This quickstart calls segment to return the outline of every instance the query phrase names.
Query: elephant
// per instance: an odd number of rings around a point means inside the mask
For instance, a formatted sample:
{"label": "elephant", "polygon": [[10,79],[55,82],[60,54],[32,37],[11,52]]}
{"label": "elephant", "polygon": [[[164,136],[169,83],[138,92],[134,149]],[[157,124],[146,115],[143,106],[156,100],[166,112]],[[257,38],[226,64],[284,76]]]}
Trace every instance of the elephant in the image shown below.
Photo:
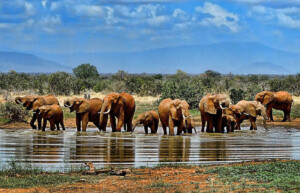
{"label": "elephant", "polygon": [[101,131],[101,130],[105,131],[105,127],[107,123],[107,119],[105,119],[100,125],[99,121],[99,113],[98,113],[101,109],[103,103],[102,99],[98,98],[87,99],[74,97],[73,98],[65,100],[64,102],[64,106],[69,108],[71,112],[76,111],[76,123],[77,131],[81,131],[81,124],[82,126],[82,131],[85,132],[88,124],[88,122],[93,122],[96,127]]}
{"label": "elephant", "polygon": [[[106,124],[103,124],[108,117],[109,114],[110,116],[110,120],[112,131],[113,132],[121,132],[121,128],[124,123],[124,130],[128,132],[132,132],[132,122],[135,110],[135,101],[133,97],[129,94],[124,92],[120,93],[113,93],[107,94],[103,100],[103,104],[100,113],[100,125],[102,125],[106,128]],[[117,126],[115,118],[119,119],[118,120]]]}
{"label": "elephant", "polygon": [[189,107],[188,103],[184,100],[180,100],[178,99],[172,100],[169,98],[162,100],[158,108],[159,116],[164,131],[164,135],[167,135],[167,131],[166,127],[169,127],[169,135],[174,135],[174,127],[176,126],[178,127],[177,131],[177,135],[181,134],[184,129],[186,131],[184,132],[192,133],[192,129],[194,128],[196,132],[196,130],[192,123],[191,115],[189,111]]}
{"label": "elephant", "polygon": [[236,123],[236,119],[231,115],[226,114],[222,114],[222,132],[224,132],[224,128],[226,127],[227,132],[234,132],[234,130]]}
{"label": "elephant", "polygon": [[144,126],[145,133],[148,134],[148,127],[150,127],[151,131],[152,135],[153,134],[157,133],[159,120],[159,116],[157,112],[152,110],[153,111],[150,111],[143,113],[138,116],[136,120],[134,120],[133,125],[132,132],[134,132],[135,127],[139,124],[143,124]]}
{"label": "elephant", "polygon": [[62,109],[59,105],[53,104],[55,105],[46,105],[39,107],[39,114],[43,119],[43,125],[42,130],[45,131],[46,124],[48,119],[50,123],[50,129],[53,130],[55,129],[55,124],[57,128],[57,130],[60,130],[59,125],[60,124],[63,130],[65,130],[64,123],[64,118]]}
{"label": "elephant", "polygon": [[267,131],[268,130],[266,126],[266,118],[267,120],[266,110],[264,106],[259,102],[255,101],[251,101],[241,100],[236,105],[232,105],[228,108],[235,114],[237,124],[236,125],[235,130],[241,130],[240,126],[244,119],[249,119],[250,123],[251,123],[250,130],[257,130],[256,121],[257,116],[259,115],[263,117],[263,121],[264,127]]}
{"label": "elephant", "polygon": [[39,115],[38,114],[38,108],[44,105],[55,105],[53,104],[59,105],[59,103],[57,99],[54,95],[41,96],[37,96],[27,95],[28,96],[21,97],[17,97],[15,98],[15,102],[18,104],[22,104],[28,110],[33,110],[33,116],[30,122],[32,129],[36,129],[36,127],[34,124],[37,119],[38,121],[38,129],[40,130],[42,127],[41,123],[41,119]]}
{"label": "elephant", "polygon": [[271,120],[269,121],[274,121],[273,119],[272,112],[272,108],[279,110],[282,110],[284,113],[284,117],[282,121],[283,122],[287,121],[291,121],[290,119],[290,115],[291,109],[293,102],[293,100],[291,96],[288,92],[284,91],[274,92],[268,91],[265,91],[258,93],[255,98],[255,101],[259,102],[267,106],[267,117]]}
{"label": "elephant", "polygon": [[215,132],[219,132],[218,133],[222,132],[222,110],[223,110],[229,107],[230,102],[226,97],[224,94],[215,94],[217,95],[208,94],[203,97],[200,101],[199,106],[200,113],[201,115],[202,127],[201,131],[204,132],[204,130],[206,122],[207,122],[207,127],[206,131],[209,132],[213,132],[213,128],[215,128]]}

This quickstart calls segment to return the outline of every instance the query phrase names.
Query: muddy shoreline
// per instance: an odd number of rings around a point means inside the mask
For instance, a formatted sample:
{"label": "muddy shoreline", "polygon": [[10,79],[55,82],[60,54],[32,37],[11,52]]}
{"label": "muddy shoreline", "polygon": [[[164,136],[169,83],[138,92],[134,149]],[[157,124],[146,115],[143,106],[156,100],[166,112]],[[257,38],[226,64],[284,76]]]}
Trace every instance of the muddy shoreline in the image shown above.
{"label": "muddy shoreline", "polygon": [[[300,128],[300,118],[292,119],[292,121],[290,122],[281,122],[282,117],[274,117],[274,122],[267,121],[267,126],[271,128],[271,127],[275,126],[291,128]],[[0,129],[31,129],[31,127],[29,123],[30,119],[26,122],[15,122],[4,124],[0,124]],[[64,120],[65,127],[68,128],[76,128],[76,122],[75,118],[68,118]],[[200,116],[195,116],[194,118],[197,129],[199,129],[201,126]],[[260,127],[262,127],[262,120],[263,119],[259,118],[257,120],[257,125]],[[245,120],[242,125],[244,127],[250,126],[250,124],[248,120]],[[92,124],[94,123],[90,123],[89,122],[88,127],[94,127],[96,126]],[[109,120],[108,122],[108,128],[109,126]],[[47,124],[47,127],[49,127],[49,124]],[[160,123],[159,126],[161,126]]]}

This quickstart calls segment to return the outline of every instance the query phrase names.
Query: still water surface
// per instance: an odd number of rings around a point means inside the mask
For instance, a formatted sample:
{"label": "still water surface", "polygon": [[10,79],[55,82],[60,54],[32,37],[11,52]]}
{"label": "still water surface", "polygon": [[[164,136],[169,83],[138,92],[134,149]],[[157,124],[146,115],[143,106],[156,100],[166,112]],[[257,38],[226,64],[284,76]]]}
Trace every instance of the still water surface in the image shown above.
{"label": "still water surface", "polygon": [[0,167],[4,167],[12,159],[24,162],[30,162],[39,167],[43,167],[44,169],[66,171],[71,168],[82,167],[84,162],[91,161],[98,167],[111,165],[115,165],[127,167],[136,166],[153,166],[162,163],[214,164],[230,162],[234,162],[258,159],[269,159],[273,158],[288,159],[300,159],[300,130],[291,128],[270,128],[269,133],[263,130],[253,131],[249,131],[248,128],[229,134],[216,134],[200,133],[191,135],[170,137],[171,136],[165,136],[161,133],[153,135],[151,134],[146,135],[142,133],[143,128],[136,128],[135,134],[127,133],[122,133],[100,132],[95,128],[89,128],[87,133],[79,133],[74,129],[67,129],[66,131],[52,132],[51,131],[43,132],[25,129],[17,130],[0,130],[0,150],[1,162]]}

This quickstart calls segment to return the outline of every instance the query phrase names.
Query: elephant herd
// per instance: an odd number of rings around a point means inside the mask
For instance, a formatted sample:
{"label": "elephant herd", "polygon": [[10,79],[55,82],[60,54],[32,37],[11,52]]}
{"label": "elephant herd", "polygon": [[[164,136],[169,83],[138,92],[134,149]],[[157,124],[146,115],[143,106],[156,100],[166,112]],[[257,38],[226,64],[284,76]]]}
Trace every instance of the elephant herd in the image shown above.
{"label": "elephant herd", "polygon": [[[158,107],[158,113],[153,110],[141,114],[133,121],[135,110],[135,100],[129,93],[122,93],[111,93],[106,95],[103,100],[99,98],[87,99],[74,97],[64,101],[64,106],[70,109],[70,112],[76,111],[76,123],[77,131],[85,131],[89,122],[93,122],[96,127],[101,131],[106,131],[107,122],[109,117],[112,132],[120,132],[123,125],[126,132],[133,132],[135,128],[138,124],[143,124],[147,135],[149,127],[151,133],[157,133],[160,119],[164,134],[167,135],[167,126],[169,129],[169,135],[175,135],[174,127],[177,127],[177,136],[183,132],[188,133],[192,133],[193,129],[196,131],[194,122],[192,116],[189,111],[190,106],[187,101],[177,99],[173,100],[169,98],[162,100]],[[243,121],[247,119],[250,121],[250,130],[257,130],[256,122],[257,116],[262,116],[264,125],[266,129],[266,118],[273,122],[272,108],[284,111],[284,117],[282,121],[290,121],[290,113],[293,100],[290,94],[284,91],[274,92],[268,91],[264,91],[257,94],[254,101],[241,100],[235,105],[231,104],[229,99],[224,94],[206,95],[199,101],[199,109],[201,117],[202,126],[201,131],[204,132],[206,125],[206,132],[214,132],[221,133],[225,131],[230,132],[241,129],[240,126]],[[32,96],[16,97],[15,102],[24,106],[28,110],[33,110],[33,116],[30,124],[33,129],[37,128],[34,123],[37,119],[38,125],[38,129],[44,131],[48,120],[50,123],[50,129],[54,131],[55,125],[58,131],[61,126],[64,131],[63,112],[56,97],[52,95],[46,96]]]}

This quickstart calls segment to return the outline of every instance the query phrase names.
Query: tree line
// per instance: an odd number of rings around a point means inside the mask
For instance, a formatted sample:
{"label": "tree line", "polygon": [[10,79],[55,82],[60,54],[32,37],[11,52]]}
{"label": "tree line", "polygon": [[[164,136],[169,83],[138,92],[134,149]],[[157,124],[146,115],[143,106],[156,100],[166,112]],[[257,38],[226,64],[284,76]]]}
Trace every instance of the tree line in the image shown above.
{"label": "tree line", "polygon": [[277,91],[284,90],[289,92],[294,95],[300,95],[300,74],[292,75],[243,75],[223,74],[210,70],[204,73],[195,75],[188,74],[180,70],[175,74],[170,75],[158,74],[130,74],[121,70],[114,74],[110,74],[100,75],[95,66],[88,64],[82,64],[73,69],[73,73],[59,72],[48,74],[39,74],[19,73],[12,71],[5,73],[0,73],[0,88],[3,93],[5,91],[18,93],[24,91],[31,91],[34,93],[42,95],[44,94],[65,95],[79,94],[91,89],[97,92],[125,92],[142,96],[156,96],[160,95],[160,99],[169,98],[177,98],[187,100],[192,107],[196,108],[201,98],[208,93],[225,93],[229,95],[233,103],[235,103],[242,99],[249,100],[253,100],[256,94],[264,90]]}

